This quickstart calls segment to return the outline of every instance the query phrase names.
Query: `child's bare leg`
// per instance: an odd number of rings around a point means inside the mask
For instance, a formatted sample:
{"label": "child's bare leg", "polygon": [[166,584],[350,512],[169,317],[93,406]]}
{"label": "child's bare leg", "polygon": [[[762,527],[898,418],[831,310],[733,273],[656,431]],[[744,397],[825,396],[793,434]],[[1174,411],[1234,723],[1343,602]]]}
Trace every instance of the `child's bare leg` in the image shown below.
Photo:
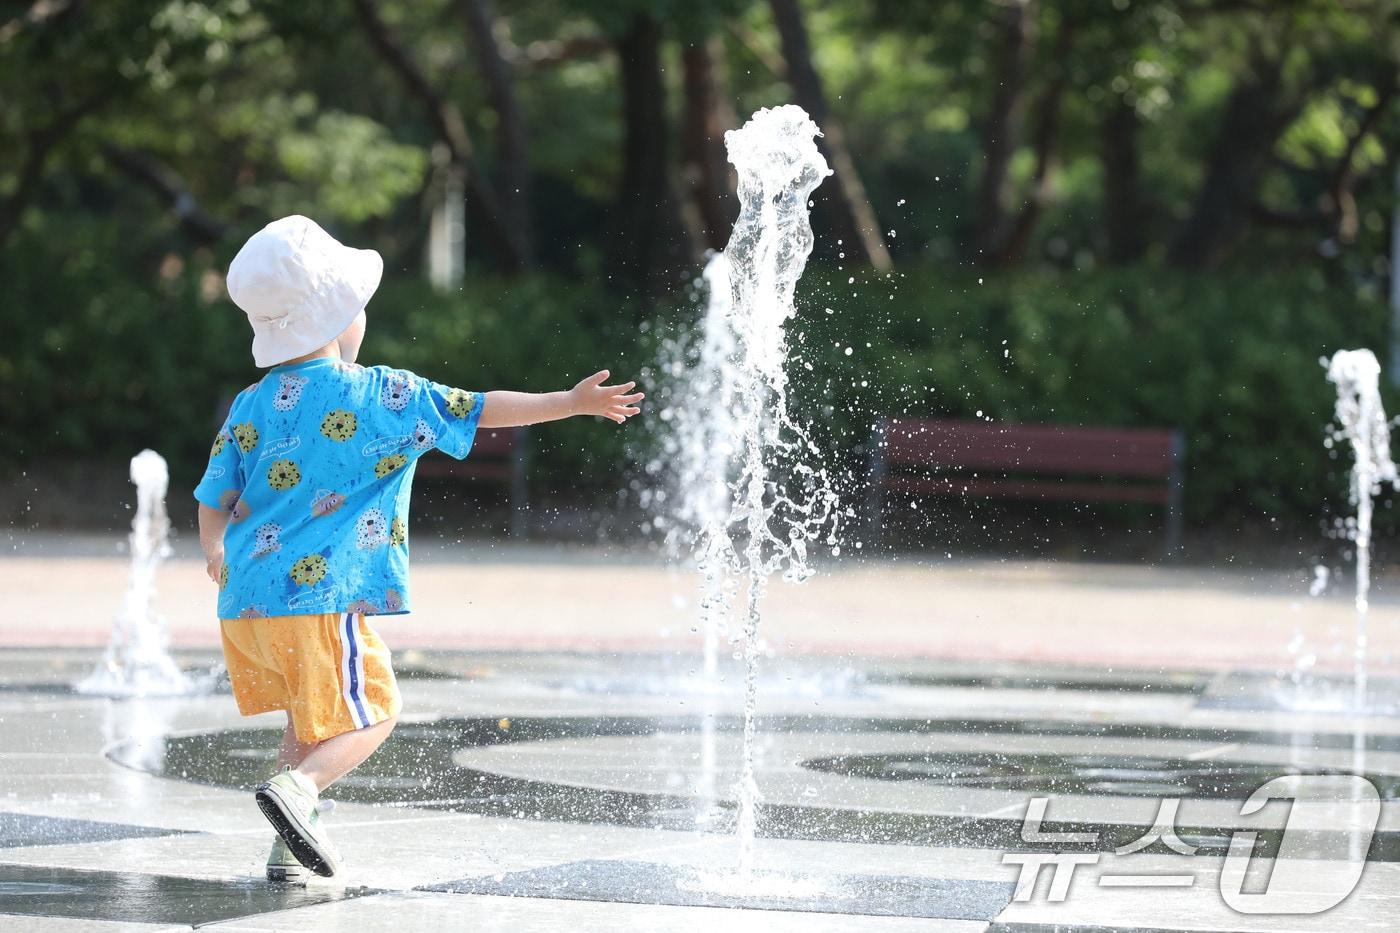
{"label": "child's bare leg", "polygon": [[311,780],[319,790],[323,790],[367,759],[388,738],[398,719],[394,717],[365,728],[344,733],[315,744],[296,767],[297,771]]}
{"label": "child's bare leg", "polygon": [[298,740],[296,733],[289,718],[279,749],[276,762],[276,768],[279,772],[285,765],[296,768],[315,747],[316,743],[304,743]]}

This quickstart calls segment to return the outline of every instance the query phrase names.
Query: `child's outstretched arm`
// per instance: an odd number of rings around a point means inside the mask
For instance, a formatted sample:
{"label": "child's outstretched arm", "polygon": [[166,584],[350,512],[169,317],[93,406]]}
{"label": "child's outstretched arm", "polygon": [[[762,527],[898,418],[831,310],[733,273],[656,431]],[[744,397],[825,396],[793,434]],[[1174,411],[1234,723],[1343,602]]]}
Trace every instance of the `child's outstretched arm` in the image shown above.
{"label": "child's outstretched arm", "polygon": [[641,392],[629,394],[635,386],[635,381],[606,387],[603,383],[611,374],[605,369],[581,381],[572,390],[546,393],[529,393],[509,391],[492,391],[485,393],[479,426],[485,428],[514,427],[584,415],[605,417],[620,424],[641,411],[636,404],[645,397]]}

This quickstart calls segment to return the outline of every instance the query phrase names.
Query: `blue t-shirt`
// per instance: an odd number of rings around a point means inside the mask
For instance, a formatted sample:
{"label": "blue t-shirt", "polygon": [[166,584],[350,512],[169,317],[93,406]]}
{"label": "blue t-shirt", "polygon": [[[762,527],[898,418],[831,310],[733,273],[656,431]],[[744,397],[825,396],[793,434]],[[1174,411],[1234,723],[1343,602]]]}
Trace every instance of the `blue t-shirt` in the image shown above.
{"label": "blue t-shirt", "polygon": [[327,357],[278,367],[237,396],[211,450],[209,464],[194,496],[204,505],[230,513],[218,606],[219,618],[258,617],[327,613],[397,614],[409,611],[407,529],[411,481],[418,457],[433,447],[463,459],[472,446],[483,403],[482,395],[434,383],[403,370],[380,367],[366,368]]}

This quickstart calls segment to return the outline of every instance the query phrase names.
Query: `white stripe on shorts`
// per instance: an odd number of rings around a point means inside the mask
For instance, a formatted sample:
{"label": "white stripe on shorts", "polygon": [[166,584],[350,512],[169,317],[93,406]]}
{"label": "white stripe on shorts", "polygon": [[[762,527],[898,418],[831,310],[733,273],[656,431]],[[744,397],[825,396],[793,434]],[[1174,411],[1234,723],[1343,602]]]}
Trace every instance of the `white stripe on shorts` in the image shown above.
{"label": "white stripe on shorts", "polygon": [[356,636],[357,620],[354,613],[345,613],[339,618],[337,626],[342,646],[342,675],[343,695],[353,723],[359,728],[365,728],[370,725],[367,718],[368,705],[364,690],[364,667],[363,646]]}

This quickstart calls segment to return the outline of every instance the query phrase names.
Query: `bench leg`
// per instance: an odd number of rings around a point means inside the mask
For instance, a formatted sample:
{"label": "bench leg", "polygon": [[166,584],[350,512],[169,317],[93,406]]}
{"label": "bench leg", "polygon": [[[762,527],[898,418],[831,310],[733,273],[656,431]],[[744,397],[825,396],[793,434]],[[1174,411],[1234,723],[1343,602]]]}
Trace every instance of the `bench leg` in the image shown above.
{"label": "bench leg", "polygon": [[867,497],[866,510],[865,535],[871,548],[878,549],[884,544],[884,506],[883,483],[873,483]]}
{"label": "bench leg", "polygon": [[865,525],[864,532],[872,549],[866,554],[872,554],[884,544],[885,483],[888,473],[885,451],[886,423],[882,420],[875,425],[870,443],[870,454],[867,472],[867,491]]}
{"label": "bench leg", "polygon": [[529,458],[528,437],[524,429],[517,429],[516,444],[512,467],[510,498],[510,536],[522,540],[528,538],[530,518],[529,510],[528,477]]}
{"label": "bench leg", "polygon": [[1184,434],[1179,430],[1174,433],[1172,448],[1173,466],[1169,481],[1169,492],[1165,525],[1165,541],[1166,559],[1170,561],[1179,558],[1181,554],[1183,522],[1184,488]]}
{"label": "bench leg", "polygon": [[1169,505],[1166,516],[1164,533],[1165,539],[1165,558],[1170,561],[1180,558],[1182,530],[1182,518],[1179,506],[1174,503]]}

